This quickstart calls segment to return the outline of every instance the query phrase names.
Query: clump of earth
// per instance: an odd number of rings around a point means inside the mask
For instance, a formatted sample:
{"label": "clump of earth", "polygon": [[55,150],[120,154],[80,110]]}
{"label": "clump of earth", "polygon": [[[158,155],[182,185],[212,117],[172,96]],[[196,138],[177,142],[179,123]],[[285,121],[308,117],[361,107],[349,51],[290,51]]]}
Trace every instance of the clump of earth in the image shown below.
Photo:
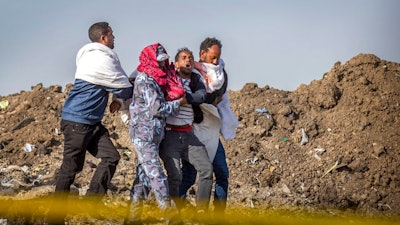
{"label": "clump of earth", "polygon": [[[238,91],[229,91],[231,107],[240,122],[235,139],[224,142],[230,172],[228,206],[277,208],[284,207],[305,208],[319,210],[334,209],[370,215],[400,215],[400,64],[383,60],[373,54],[359,54],[343,64],[337,61],[329,71],[307,85],[302,83],[295,91],[280,90],[269,86],[261,87],[254,83],[247,83]],[[0,196],[24,198],[34,198],[51,194],[54,190],[55,179],[62,160],[63,144],[63,136],[60,130],[60,115],[63,104],[72,84],[68,84],[64,89],[59,84],[44,88],[42,84],[37,84],[27,91],[0,97],[2,104],[0,114]],[[107,110],[102,123],[109,129],[113,142],[119,150],[122,157],[114,177],[108,195],[125,199],[129,198],[129,190],[135,176],[136,158],[133,147],[129,141],[127,127],[122,122],[118,113],[112,114]],[[85,193],[98,160],[88,154],[83,171],[78,174],[72,187],[72,193],[81,194]],[[192,199],[197,187],[193,187],[189,192],[189,200]]]}

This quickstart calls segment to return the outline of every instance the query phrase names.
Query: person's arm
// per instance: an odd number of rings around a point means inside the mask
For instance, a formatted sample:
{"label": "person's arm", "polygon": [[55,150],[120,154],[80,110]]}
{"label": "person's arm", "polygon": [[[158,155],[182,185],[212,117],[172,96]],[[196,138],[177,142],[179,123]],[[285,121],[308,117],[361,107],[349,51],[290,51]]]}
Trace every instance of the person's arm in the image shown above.
{"label": "person's arm", "polygon": [[109,106],[109,109],[111,113],[113,113],[118,112],[121,108],[121,110],[125,110],[128,109],[129,105],[129,102],[126,102],[132,98],[133,88],[134,87],[130,87],[128,88],[123,88],[119,89],[113,88],[107,88],[107,92],[108,91],[114,94],[112,96],[112,101]]}
{"label": "person's arm", "polygon": [[115,97],[117,98],[124,99],[124,100],[132,98],[133,88],[133,86],[125,88],[106,88],[107,91],[112,93],[117,96]]}
{"label": "person's arm", "polygon": [[200,75],[193,73],[192,72],[191,80],[191,84],[190,86],[192,93],[186,93],[186,98],[188,103],[193,105],[197,105],[201,104],[205,101],[206,95],[206,89],[204,84],[200,79]]}
{"label": "person's arm", "polygon": [[156,117],[167,117],[171,115],[177,115],[179,112],[180,102],[184,102],[184,97],[177,100],[169,101],[165,101],[165,99],[160,97],[158,93],[160,93],[159,87],[157,85],[154,80],[154,82],[135,82],[136,92],[138,95],[135,100],[135,104],[138,103],[143,105],[144,110],[148,110],[150,112],[145,113],[149,118]]}
{"label": "person's arm", "polygon": [[158,110],[157,115],[163,117],[167,117],[173,115],[178,115],[180,109],[180,105],[183,104],[187,103],[185,95],[179,99],[171,101],[167,101],[161,102],[161,104]]}

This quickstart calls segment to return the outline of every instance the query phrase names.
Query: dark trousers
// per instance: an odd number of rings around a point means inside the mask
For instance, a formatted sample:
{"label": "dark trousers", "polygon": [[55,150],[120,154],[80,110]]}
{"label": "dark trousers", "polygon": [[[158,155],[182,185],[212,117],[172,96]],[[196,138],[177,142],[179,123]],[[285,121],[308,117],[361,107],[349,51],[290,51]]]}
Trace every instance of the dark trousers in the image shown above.
{"label": "dark trousers", "polygon": [[164,166],[167,172],[170,196],[177,201],[179,200],[179,189],[182,181],[181,164],[181,159],[190,163],[193,167],[195,171],[199,173],[198,187],[196,196],[198,208],[201,209],[207,209],[209,204],[212,187],[213,177],[212,173],[213,169],[205,147],[194,134],[192,130],[187,132],[171,131],[166,131],[165,137],[161,143],[160,148],[160,156],[164,162]]}
{"label": "dark trousers", "polygon": [[110,139],[108,131],[100,122],[94,125],[87,125],[64,120],[61,120],[61,129],[64,135],[64,145],[63,160],[56,182],[56,192],[70,192],[70,186],[74,181],[75,177],[78,172],[82,171],[85,160],[86,150],[95,157],[101,159],[93,176],[88,190],[88,194],[105,194],[116,169],[116,167],[120,159],[120,155]]}

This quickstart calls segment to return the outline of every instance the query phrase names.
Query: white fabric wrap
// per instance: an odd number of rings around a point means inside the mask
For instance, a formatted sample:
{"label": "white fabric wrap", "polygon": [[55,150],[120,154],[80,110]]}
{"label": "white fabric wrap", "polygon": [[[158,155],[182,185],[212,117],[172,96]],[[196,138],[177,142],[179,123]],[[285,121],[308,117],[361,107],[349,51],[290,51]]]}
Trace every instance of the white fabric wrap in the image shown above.
{"label": "white fabric wrap", "polygon": [[219,134],[221,123],[217,108],[211,104],[202,103],[200,107],[203,113],[204,118],[202,122],[198,124],[199,123],[193,123],[193,130],[197,138],[204,144],[206,148],[211,162],[213,161],[218,147],[219,139]]}
{"label": "white fabric wrap", "polygon": [[224,74],[224,65],[225,67],[224,61],[220,58],[218,62],[218,65],[216,65],[208,63],[203,63],[203,67],[204,67],[210,81],[207,87],[210,92],[210,93],[221,88],[223,85],[225,81]]}
{"label": "white fabric wrap", "polygon": [[113,50],[106,46],[97,42],[93,42],[85,45],[78,51],[76,58],[76,65],[77,67],[75,75],[75,79],[81,79],[94,84],[112,88],[126,88],[132,86],[128,79],[127,75],[121,67],[119,59],[117,55]]}
{"label": "white fabric wrap", "polygon": [[194,72],[200,75],[201,75],[201,81],[205,84],[207,93],[211,93],[221,88],[223,85],[225,81],[224,71],[224,67],[225,65],[223,60],[219,58],[218,65],[215,65],[210,63],[206,63],[202,62],[202,71],[206,73],[207,74],[208,82],[206,80],[204,76],[201,72],[196,69],[193,69],[193,73]]}
{"label": "white fabric wrap", "polygon": [[221,121],[220,133],[225,140],[230,140],[234,138],[236,134],[236,130],[239,124],[238,120],[235,114],[232,110],[230,106],[230,102],[228,97],[228,93],[226,91],[222,97],[222,98],[221,102],[217,105],[217,107]]}

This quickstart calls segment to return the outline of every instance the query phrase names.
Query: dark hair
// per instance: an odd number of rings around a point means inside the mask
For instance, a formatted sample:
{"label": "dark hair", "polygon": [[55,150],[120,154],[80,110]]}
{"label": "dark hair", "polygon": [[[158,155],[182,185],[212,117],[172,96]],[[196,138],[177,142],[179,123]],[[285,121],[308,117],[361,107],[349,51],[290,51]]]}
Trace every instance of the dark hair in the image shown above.
{"label": "dark hair", "polygon": [[216,45],[221,49],[222,47],[222,45],[220,41],[214,37],[212,38],[208,37],[203,41],[201,42],[200,47],[200,53],[203,50],[208,51],[208,50],[211,46]]}
{"label": "dark hair", "polygon": [[185,51],[191,54],[193,58],[193,54],[192,51],[187,48],[188,47],[184,47],[179,49],[178,50],[175,56],[175,61],[178,61],[178,58],[180,53]]}
{"label": "dark hair", "polygon": [[99,22],[92,24],[88,31],[89,37],[89,39],[93,42],[99,42],[101,35],[106,35],[109,31],[109,24],[106,22]]}

